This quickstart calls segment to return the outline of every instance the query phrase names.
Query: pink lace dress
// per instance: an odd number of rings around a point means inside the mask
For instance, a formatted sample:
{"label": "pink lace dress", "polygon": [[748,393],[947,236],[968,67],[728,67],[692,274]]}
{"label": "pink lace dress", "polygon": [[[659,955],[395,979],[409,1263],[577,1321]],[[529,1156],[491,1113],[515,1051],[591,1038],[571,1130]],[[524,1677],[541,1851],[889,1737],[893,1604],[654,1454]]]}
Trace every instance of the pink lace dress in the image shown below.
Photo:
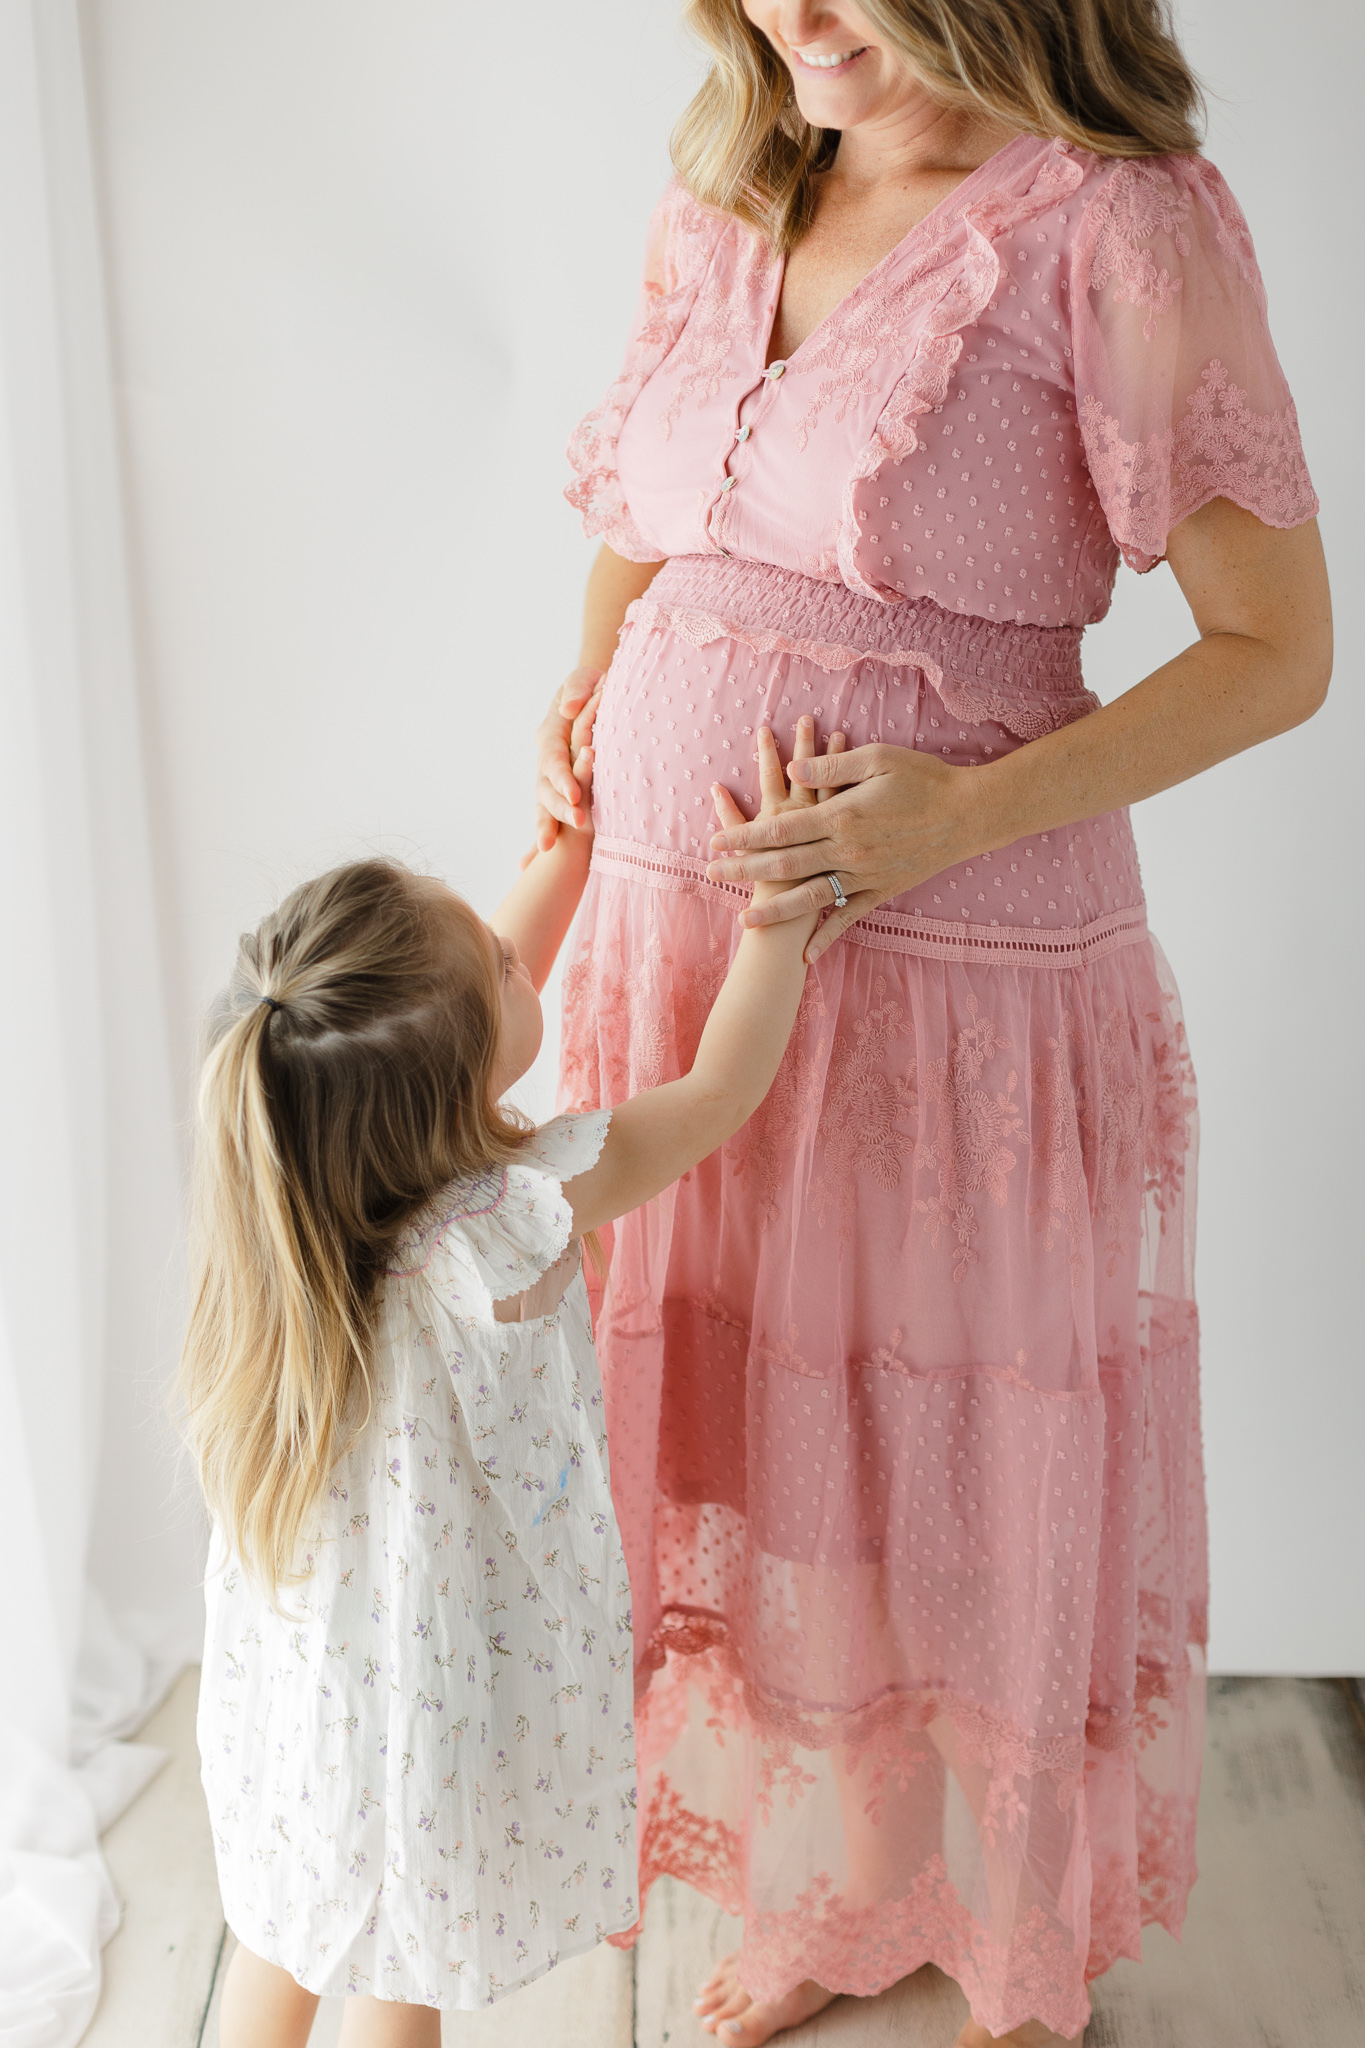
{"label": "pink lace dress", "polygon": [[[743,1981],[764,1996],[805,1979],[869,1994],[930,1959],[958,1980],[993,2033],[1036,2015],[1068,2035],[1087,2017],[1086,1981],[1138,1947],[1144,1921],[1179,1929],[1194,1871],[1206,1585],[1192,1249],[1195,1091],[1173,985],[1148,928],[1128,816],[1114,812],[952,868],[867,917],[817,963],[775,1089],[743,1133],[616,1231],[598,1335],[639,1662],[642,1886],[670,1871],[744,1918]],[[715,778],[754,801],[753,730],[766,719],[786,748],[800,712],[849,735],[981,764],[1089,712],[1080,634],[1105,612],[1119,556],[1150,569],[1174,523],[1218,495],[1283,528],[1316,510],[1245,221],[1217,171],[1197,157],[1114,162],[1026,136],[974,172],[783,362],[766,361],[782,268],[747,232],[671,187],[655,215],[641,303],[621,376],[573,438],[574,504],[621,555],[665,564],[628,616],[597,719],[596,852],[565,979],[564,1103],[606,1105],[685,1070],[735,941],[739,892],[705,880]]]}

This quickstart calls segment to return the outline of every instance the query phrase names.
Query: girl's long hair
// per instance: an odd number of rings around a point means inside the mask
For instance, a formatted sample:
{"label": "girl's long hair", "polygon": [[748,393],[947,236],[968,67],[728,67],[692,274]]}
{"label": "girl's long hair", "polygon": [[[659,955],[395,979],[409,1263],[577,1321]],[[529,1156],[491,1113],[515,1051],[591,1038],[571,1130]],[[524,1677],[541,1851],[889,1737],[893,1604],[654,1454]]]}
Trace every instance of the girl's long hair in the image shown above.
{"label": "girl's long hair", "polygon": [[[1166,0],[858,0],[859,11],[878,35],[907,59],[935,99],[988,117],[1019,132],[1064,139],[1098,155],[1124,157],[1195,151],[1201,143],[1202,92],[1176,40]],[[832,161],[839,134],[809,125],[797,108],[788,69],[737,0],[687,0],[683,18],[712,53],[712,69],[673,132],[673,162],[693,198],[737,217],[783,254],[799,239],[813,216],[814,176]]]}
{"label": "girl's long hair", "polygon": [[402,1229],[448,1182],[511,1159],[527,1135],[493,1101],[492,1084],[500,1024],[500,987],[486,931],[462,901],[393,862],[368,860],[338,868],[300,887],[241,944],[232,978],[211,1011],[200,1087],[191,1237],[191,1313],[181,1372],[186,1430],[210,1510],[242,1565],[269,1596],[307,1574],[300,1550],[337,1456],[369,1414],[371,1337],[381,1279]]}

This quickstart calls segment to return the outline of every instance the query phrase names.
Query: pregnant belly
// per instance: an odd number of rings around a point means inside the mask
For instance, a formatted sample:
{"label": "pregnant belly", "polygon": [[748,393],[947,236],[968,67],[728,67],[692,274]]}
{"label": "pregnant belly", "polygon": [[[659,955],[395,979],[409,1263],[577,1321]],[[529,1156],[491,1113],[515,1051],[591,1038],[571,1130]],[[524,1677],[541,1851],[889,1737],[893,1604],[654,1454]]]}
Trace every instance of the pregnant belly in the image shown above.
{"label": "pregnant belly", "polygon": [[[757,811],[756,731],[766,722],[787,758],[799,716],[812,714],[821,747],[832,730],[844,731],[850,748],[879,743],[927,751],[960,769],[985,764],[1023,743],[1000,722],[967,723],[953,715],[919,668],[871,658],[832,670],[799,653],[758,650],[737,638],[722,637],[698,644],[670,626],[639,619],[627,624],[606,682],[597,722],[594,808],[599,862],[641,861],[651,851],[701,883],[715,818],[710,786],[721,782],[751,817]],[[944,871],[887,905],[894,926],[901,918],[970,927],[983,938],[994,927],[1072,931],[1142,907],[1141,883],[1127,812],[1117,812],[1045,834]]]}

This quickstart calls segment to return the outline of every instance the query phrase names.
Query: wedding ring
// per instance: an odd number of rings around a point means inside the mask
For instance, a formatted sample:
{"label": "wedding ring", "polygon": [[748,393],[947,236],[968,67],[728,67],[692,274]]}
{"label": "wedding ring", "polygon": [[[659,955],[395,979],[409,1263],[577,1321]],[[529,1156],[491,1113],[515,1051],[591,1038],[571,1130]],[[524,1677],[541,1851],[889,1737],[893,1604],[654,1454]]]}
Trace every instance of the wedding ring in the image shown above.
{"label": "wedding ring", "polygon": [[833,898],[833,907],[841,910],[847,906],[848,899],[836,873],[831,871],[825,876],[831,884],[834,893]]}

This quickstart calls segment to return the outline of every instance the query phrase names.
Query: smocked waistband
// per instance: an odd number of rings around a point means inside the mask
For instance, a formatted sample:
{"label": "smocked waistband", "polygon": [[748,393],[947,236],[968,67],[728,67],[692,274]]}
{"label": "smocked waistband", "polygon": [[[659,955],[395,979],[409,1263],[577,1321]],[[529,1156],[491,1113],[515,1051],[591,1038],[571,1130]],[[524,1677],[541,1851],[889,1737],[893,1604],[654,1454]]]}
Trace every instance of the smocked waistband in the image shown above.
{"label": "smocked waistband", "polygon": [[969,614],[953,614],[925,598],[882,603],[853,592],[843,582],[812,578],[772,565],[717,555],[670,558],[626,615],[629,622],[666,628],[695,645],[733,637],[758,651],[786,653],[835,671],[868,660],[922,672],[954,715],[970,723],[997,722],[1023,739],[1035,738],[1098,707],[1098,700],[1083,687],[1080,658],[1080,629],[997,622]]}

